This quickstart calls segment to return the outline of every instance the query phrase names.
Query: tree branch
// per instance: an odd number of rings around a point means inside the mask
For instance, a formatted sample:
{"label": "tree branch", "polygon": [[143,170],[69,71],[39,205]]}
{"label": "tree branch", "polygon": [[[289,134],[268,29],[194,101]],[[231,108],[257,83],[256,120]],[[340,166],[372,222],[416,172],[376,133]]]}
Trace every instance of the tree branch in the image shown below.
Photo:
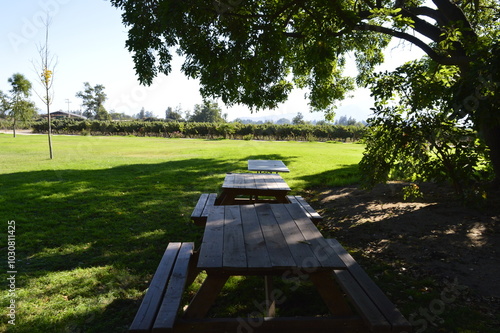
{"label": "tree branch", "polygon": [[439,11],[429,7],[423,6],[419,7],[413,7],[407,8],[408,11],[417,16],[425,16],[435,20],[438,25],[442,25],[446,22],[444,22],[444,18]]}
{"label": "tree branch", "polygon": [[384,27],[371,25],[367,24],[364,24],[357,27],[356,29],[360,31],[371,31],[385,34],[408,41],[421,49],[433,60],[443,65],[452,65],[463,66],[469,64],[470,60],[467,56],[456,56],[452,57],[444,56],[439,54],[427,44],[423,41],[416,37],[410,34]]}

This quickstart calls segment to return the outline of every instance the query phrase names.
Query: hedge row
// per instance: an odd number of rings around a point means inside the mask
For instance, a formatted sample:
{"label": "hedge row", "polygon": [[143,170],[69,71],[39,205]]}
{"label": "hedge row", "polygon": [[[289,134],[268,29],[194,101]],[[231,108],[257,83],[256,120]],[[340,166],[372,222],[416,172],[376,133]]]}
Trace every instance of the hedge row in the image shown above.
{"label": "hedge row", "polygon": [[[52,120],[52,133],[57,134],[107,135],[120,135],[151,136],[173,138],[200,138],[217,139],[221,138],[230,139],[283,140],[330,141],[336,140],[345,141],[357,141],[362,137],[365,131],[365,127],[353,126],[325,125],[293,125],[263,124],[219,123],[168,122],[112,121],[96,121],[87,120],[83,121],[68,119]],[[32,127],[35,133],[46,133],[48,129],[48,122],[36,122]]]}

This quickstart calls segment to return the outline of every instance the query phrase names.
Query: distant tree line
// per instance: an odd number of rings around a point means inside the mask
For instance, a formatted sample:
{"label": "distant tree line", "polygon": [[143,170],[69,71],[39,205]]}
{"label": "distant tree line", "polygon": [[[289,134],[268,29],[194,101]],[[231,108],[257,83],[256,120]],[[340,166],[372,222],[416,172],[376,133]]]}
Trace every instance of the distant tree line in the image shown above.
{"label": "distant tree line", "polygon": [[[365,127],[352,125],[348,126],[327,124],[319,125],[303,124],[299,125],[287,124],[282,125],[269,123],[261,124],[244,124],[236,122],[191,122],[169,121],[116,121],[78,120],[66,118],[52,121],[52,133],[63,134],[104,135],[121,135],[150,136],[170,138],[196,138],[221,139],[268,140],[328,141],[359,141],[365,133]],[[46,121],[32,123],[33,132],[43,133],[47,131],[48,125]]]}

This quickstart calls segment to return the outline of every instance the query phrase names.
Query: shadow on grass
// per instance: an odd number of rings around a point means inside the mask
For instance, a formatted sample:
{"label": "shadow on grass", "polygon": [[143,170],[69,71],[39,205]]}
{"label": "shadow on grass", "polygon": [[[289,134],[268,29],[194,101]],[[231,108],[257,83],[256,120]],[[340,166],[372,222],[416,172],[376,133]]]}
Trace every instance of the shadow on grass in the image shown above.
{"label": "shadow on grass", "polygon": [[338,186],[351,185],[359,182],[360,178],[358,164],[353,164],[349,165],[343,165],[335,169],[316,174],[307,175],[300,178],[308,184],[307,187],[320,186]]}

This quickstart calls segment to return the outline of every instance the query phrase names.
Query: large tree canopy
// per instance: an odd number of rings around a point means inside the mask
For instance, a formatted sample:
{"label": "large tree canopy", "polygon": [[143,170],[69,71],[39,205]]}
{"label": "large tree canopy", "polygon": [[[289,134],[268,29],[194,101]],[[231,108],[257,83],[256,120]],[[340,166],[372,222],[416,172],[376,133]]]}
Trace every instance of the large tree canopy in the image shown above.
{"label": "large tree canopy", "polygon": [[[333,0],[289,1],[265,0],[261,1],[239,0],[216,1],[194,0],[111,0],[113,5],[124,10],[123,21],[129,28],[128,48],[133,54],[137,74],[141,83],[150,84],[158,73],[170,73],[173,49],[186,58],[182,70],[187,76],[200,79],[202,94],[206,97],[220,97],[225,104],[242,103],[256,109],[274,107],[285,100],[293,87],[308,88],[311,108],[318,110],[328,110],[335,101],[342,100],[356,84],[365,84],[375,65],[384,61],[383,49],[393,37],[409,42],[423,50],[440,74],[446,76],[453,100],[448,100],[457,117],[469,117],[483,134],[491,150],[496,172],[500,174],[500,131],[498,70],[499,66],[500,6],[498,0]],[[355,78],[345,76],[344,69],[347,57],[355,57],[359,73]]]}

